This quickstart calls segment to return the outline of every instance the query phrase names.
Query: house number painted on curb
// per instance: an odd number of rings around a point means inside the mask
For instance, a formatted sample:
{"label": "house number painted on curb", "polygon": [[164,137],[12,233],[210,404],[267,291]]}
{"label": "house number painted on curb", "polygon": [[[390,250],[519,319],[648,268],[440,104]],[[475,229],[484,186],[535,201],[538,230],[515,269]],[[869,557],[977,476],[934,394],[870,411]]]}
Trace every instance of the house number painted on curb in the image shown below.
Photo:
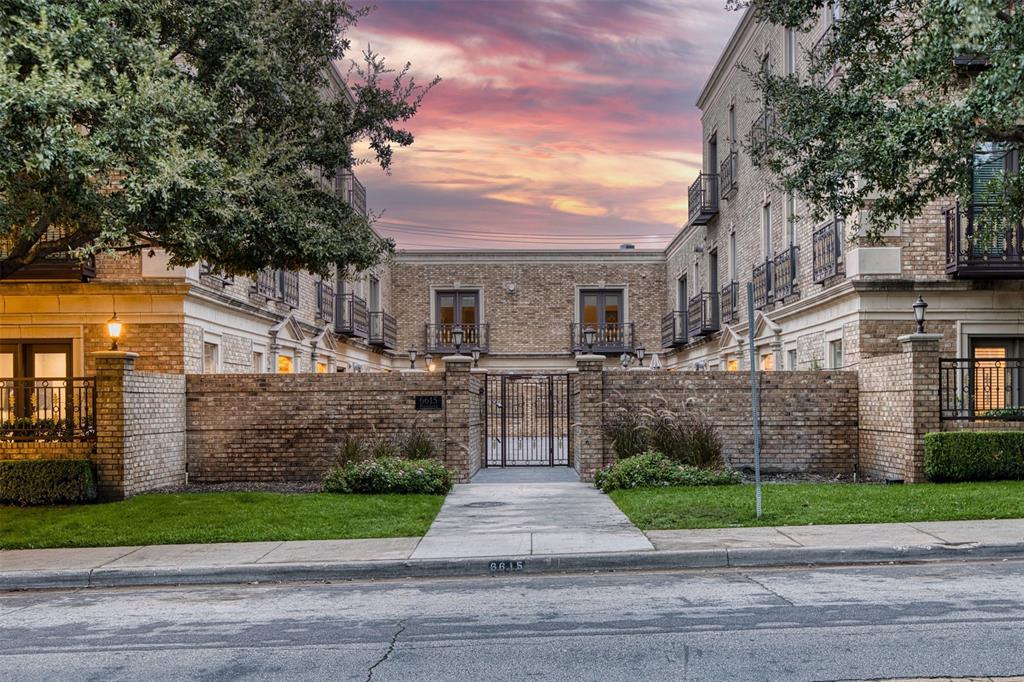
{"label": "house number painted on curb", "polygon": [[518,572],[524,570],[524,561],[520,560],[510,560],[506,561],[491,561],[489,564],[489,569],[492,573],[501,572]]}
{"label": "house number painted on curb", "polygon": [[443,406],[443,400],[441,395],[429,395],[427,396],[415,396],[415,410],[441,410]]}

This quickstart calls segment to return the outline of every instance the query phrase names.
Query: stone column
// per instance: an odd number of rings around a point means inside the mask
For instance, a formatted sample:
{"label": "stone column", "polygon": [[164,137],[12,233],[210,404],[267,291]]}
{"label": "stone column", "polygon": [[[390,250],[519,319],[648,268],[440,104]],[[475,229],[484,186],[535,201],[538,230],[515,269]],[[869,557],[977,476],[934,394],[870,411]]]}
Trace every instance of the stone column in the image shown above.
{"label": "stone column", "polygon": [[99,498],[107,500],[117,500],[125,498],[125,378],[133,372],[138,353],[122,351],[102,351],[94,353],[96,372],[96,447],[93,460],[96,471]]}
{"label": "stone column", "polygon": [[602,355],[584,354],[576,357],[577,371],[571,380],[577,383],[574,389],[573,412],[570,416],[570,423],[573,434],[573,464],[582,480],[592,481],[597,470],[603,465],[604,455],[603,421],[604,385],[603,376],[605,359]]}
{"label": "stone column", "polygon": [[920,482],[924,480],[923,466],[924,460],[924,434],[940,431],[939,366],[939,346],[942,334],[911,334],[898,337],[902,352],[909,366],[910,394],[910,417],[905,433],[904,479],[908,482]]}
{"label": "stone column", "polygon": [[445,441],[444,446],[445,464],[456,472],[456,482],[467,482],[480,465],[479,420],[479,396],[474,396],[472,387],[478,380],[471,372],[472,360],[469,356],[456,355],[444,357],[445,413]]}

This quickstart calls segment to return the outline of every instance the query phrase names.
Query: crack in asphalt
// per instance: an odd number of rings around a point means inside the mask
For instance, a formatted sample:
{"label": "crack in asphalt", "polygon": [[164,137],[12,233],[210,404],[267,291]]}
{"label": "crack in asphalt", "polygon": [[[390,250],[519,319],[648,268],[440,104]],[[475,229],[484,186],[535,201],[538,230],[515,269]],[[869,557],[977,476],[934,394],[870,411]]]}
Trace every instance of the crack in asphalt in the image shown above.
{"label": "crack in asphalt", "polygon": [[785,602],[788,606],[796,606],[793,602],[787,598],[758,580],[745,573],[742,574],[744,578]]}
{"label": "crack in asphalt", "polygon": [[365,682],[372,682],[374,670],[385,662],[391,655],[395,649],[398,638],[406,628],[404,621],[399,621],[397,630],[392,637],[386,650],[383,654],[368,670],[368,675]]}

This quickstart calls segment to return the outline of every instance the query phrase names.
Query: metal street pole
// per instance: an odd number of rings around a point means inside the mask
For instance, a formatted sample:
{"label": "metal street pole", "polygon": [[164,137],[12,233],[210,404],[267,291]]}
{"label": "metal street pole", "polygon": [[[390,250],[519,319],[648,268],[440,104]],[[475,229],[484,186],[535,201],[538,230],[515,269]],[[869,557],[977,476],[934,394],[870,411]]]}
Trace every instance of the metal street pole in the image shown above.
{"label": "metal street pole", "polygon": [[752,415],[755,481],[756,515],[760,520],[762,513],[762,502],[760,465],[761,443],[760,410],[760,402],[755,345],[753,291],[753,282],[747,282],[748,339],[751,385]]}

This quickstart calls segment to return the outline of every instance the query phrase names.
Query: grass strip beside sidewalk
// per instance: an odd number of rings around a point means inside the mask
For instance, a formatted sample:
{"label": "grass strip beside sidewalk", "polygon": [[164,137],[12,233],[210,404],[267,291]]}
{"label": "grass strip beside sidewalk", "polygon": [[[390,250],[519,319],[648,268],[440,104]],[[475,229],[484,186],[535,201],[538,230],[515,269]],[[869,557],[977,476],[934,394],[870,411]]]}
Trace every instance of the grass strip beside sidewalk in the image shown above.
{"label": "grass strip beside sidewalk", "polygon": [[345,495],[318,493],[292,494],[245,492],[218,493],[143,494],[121,502],[61,507],[22,507],[0,506],[0,549],[8,549],[263,541],[311,540],[422,536],[442,506],[444,496],[424,495]]}
{"label": "grass strip beside sidewalk", "polygon": [[644,530],[656,530],[750,526],[869,523],[1024,518],[1024,481],[1003,482],[899,485],[894,486],[858,484],[763,484],[763,517],[756,519],[753,485],[632,489],[613,491],[610,496],[635,525]]}

